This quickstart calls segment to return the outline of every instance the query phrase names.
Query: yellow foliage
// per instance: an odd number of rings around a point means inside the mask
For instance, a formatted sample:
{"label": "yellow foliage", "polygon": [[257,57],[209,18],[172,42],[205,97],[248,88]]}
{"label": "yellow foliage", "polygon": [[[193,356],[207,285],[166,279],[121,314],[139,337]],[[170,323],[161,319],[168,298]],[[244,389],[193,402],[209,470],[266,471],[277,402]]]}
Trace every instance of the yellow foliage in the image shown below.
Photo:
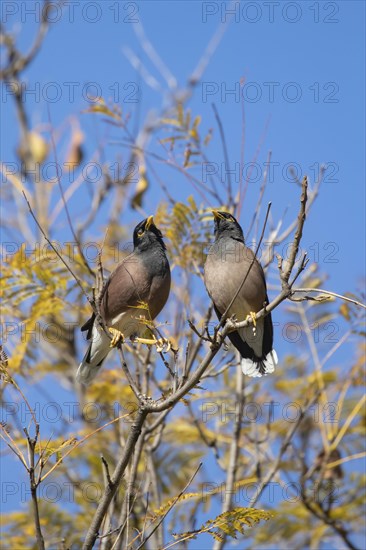
{"label": "yellow foliage", "polygon": [[238,507],[218,515],[215,519],[209,520],[198,529],[193,531],[173,535],[176,539],[181,540],[195,539],[200,534],[205,533],[209,533],[215,540],[222,541],[224,540],[224,534],[232,538],[236,539],[238,534],[244,535],[246,529],[254,526],[262,520],[267,521],[275,516],[272,513],[252,508]]}
{"label": "yellow foliage", "polygon": [[113,104],[110,109],[106,104],[105,100],[103,98],[99,98],[96,102],[87,109],[82,112],[87,113],[100,113],[117,120],[118,121],[122,121],[121,110],[117,104]]}

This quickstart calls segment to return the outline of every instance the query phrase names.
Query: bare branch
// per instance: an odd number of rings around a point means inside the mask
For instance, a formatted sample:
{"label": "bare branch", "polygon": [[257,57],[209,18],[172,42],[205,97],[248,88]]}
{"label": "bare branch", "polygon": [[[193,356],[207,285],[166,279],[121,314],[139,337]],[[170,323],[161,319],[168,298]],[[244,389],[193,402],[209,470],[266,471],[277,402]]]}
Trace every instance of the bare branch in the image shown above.
{"label": "bare branch", "polygon": [[4,41],[8,48],[10,63],[4,70],[0,72],[0,79],[8,79],[24,70],[34,58],[37,54],[42,44],[49,27],[48,15],[48,11],[50,3],[50,0],[44,0],[44,5],[41,11],[42,16],[37,34],[33,44],[27,54],[21,55],[16,49],[12,39],[8,34],[5,34]]}
{"label": "bare branch", "polygon": [[[245,402],[244,383],[244,375],[240,363],[237,365],[237,373],[235,399],[237,405],[233,430],[233,436],[230,444],[229,459],[229,463],[227,471],[225,490],[225,500],[223,504],[221,513],[225,513],[232,509],[233,495],[236,478],[239,453],[239,444],[242,425],[244,414],[243,416]],[[225,544],[226,538],[225,535],[221,540],[216,540],[213,549],[216,550],[222,550]]]}
{"label": "bare branch", "polygon": [[228,176],[228,183],[227,187],[228,193],[228,203],[230,207],[234,206],[233,204],[232,187],[231,176],[228,152],[225,135],[221,119],[219,115],[215,104],[212,104],[213,111],[218,125],[223,149],[226,168]]}
{"label": "bare branch", "polygon": [[272,466],[268,471],[265,477],[261,480],[257,489],[255,495],[250,502],[250,507],[254,507],[257,502],[260,498],[262,493],[265,488],[271,481],[280,467],[282,457],[290,444],[295,433],[302,421],[307,411],[317,400],[319,396],[319,391],[314,396],[307,401],[301,410],[300,414],[296,421],[292,425],[282,443],[277,457]]}
{"label": "bare branch", "polygon": [[58,257],[72,276],[73,277],[90,304],[94,312],[98,315],[94,302],[89,296],[85,290],[80,280],[75,274],[70,267],[65,261],[62,256],[54,246],[47,236],[45,232],[40,224],[37,219],[34,213],[27,197],[23,190],[23,195],[28,206],[28,208],[36,224],[47,242],[54,251]]}
{"label": "bare branch", "polygon": [[[253,227],[256,220],[256,219],[259,220],[259,216],[262,202],[267,182],[268,172],[267,167],[264,171],[261,187],[260,189],[256,207],[249,227],[246,234],[247,236],[251,234],[250,233]],[[269,150],[266,166],[270,165],[272,153]]]}
{"label": "bare branch", "polygon": [[141,397],[141,393],[138,388],[133,377],[130,372],[125,359],[124,357],[123,350],[120,342],[117,346],[118,351],[120,355],[121,363],[123,371],[133,392],[138,400],[140,401]]}
{"label": "bare branch", "polygon": [[37,490],[38,484],[35,478],[35,448],[37,443],[39,432],[39,424],[36,425],[35,437],[31,438],[26,428],[23,428],[27,438],[30,461],[29,468],[29,472],[31,493],[35,526],[36,532],[37,545],[39,550],[45,550],[45,546],[44,539],[42,532],[40,519],[38,502],[37,495]]}
{"label": "bare branch", "polygon": [[[359,307],[366,309],[366,305],[354,299],[348,297],[328,290],[317,288],[297,288],[292,290],[292,294],[301,293],[310,293],[314,292],[323,294],[322,299],[326,300],[332,298],[330,297],[335,297],[353,304]],[[303,300],[317,300],[317,298],[313,298],[310,296],[304,296]]]}
{"label": "bare branch", "polygon": [[141,21],[137,25],[133,25],[133,29],[137,36],[143,49],[149,58],[161,75],[165,80],[169,88],[172,90],[176,89],[177,85],[177,81],[173,74],[170,71],[159,55],[146,35],[143,27]]}
{"label": "bare branch", "polygon": [[83,550],[91,550],[93,547],[99,532],[103,520],[111,502],[119,486],[127,466],[131,458],[135,446],[141,434],[142,428],[148,413],[148,412],[144,407],[140,406],[136,420],[132,425],[121,457],[111,478],[111,485],[107,487],[101,499],[85,538],[83,546]]}
{"label": "bare branch", "polygon": [[109,466],[106,460],[102,454],[101,456],[101,460],[105,470],[105,473],[108,486],[111,486],[112,482],[111,481],[109,469]]}
{"label": "bare branch", "polygon": [[306,211],[307,195],[308,181],[306,175],[302,182],[302,190],[300,200],[300,210],[298,216],[297,227],[292,245],[291,246],[289,256],[285,263],[282,271],[281,276],[282,283],[285,288],[288,286],[290,277],[295,263],[299,248],[300,243],[302,236],[303,229],[306,217]]}
{"label": "bare branch", "polygon": [[202,466],[203,463],[201,461],[193,474],[185,486],[180,492],[174,500],[166,511],[162,516],[157,524],[150,533],[141,543],[135,550],[139,550],[144,547],[145,544],[162,523],[165,518],[176,504],[188,488],[194,479],[198,472]]}
{"label": "bare branch", "polygon": [[80,242],[76,235],[71,219],[67,203],[65,197],[61,181],[60,170],[60,166],[58,162],[55,141],[53,131],[49,104],[47,104],[48,113],[48,117],[50,125],[50,130],[51,142],[55,161],[56,167],[56,177],[62,200],[63,204],[66,214],[69,226],[78,248],[79,253],[84,265],[92,276],[96,276],[88,263],[83,252]]}

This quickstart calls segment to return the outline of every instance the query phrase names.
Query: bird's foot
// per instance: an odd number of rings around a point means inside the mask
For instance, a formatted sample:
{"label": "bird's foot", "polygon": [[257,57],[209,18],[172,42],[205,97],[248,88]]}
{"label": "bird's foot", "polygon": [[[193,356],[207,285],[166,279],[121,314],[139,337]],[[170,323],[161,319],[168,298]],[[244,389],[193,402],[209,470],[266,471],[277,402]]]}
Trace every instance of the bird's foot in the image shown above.
{"label": "bird's foot", "polygon": [[253,332],[255,335],[256,331],[256,327],[257,323],[256,317],[256,313],[251,311],[247,317],[246,319],[252,319],[253,325]]}
{"label": "bird's foot", "polygon": [[124,341],[124,337],[123,333],[116,329],[111,327],[109,328],[108,329],[111,334],[112,334],[112,338],[110,344],[110,348],[115,347],[120,343],[122,344]]}
{"label": "bird's foot", "polygon": [[162,337],[157,340],[156,345],[157,352],[159,353],[164,351],[165,353],[169,352],[172,346],[171,347],[171,342],[167,339]]}
{"label": "bird's foot", "polygon": [[163,351],[167,352],[170,351],[171,347],[171,343],[168,339],[164,338],[158,338],[160,339],[153,338],[149,339],[147,338],[143,338],[137,337],[133,340],[136,342],[141,343],[148,345],[155,345],[158,353],[162,352]]}

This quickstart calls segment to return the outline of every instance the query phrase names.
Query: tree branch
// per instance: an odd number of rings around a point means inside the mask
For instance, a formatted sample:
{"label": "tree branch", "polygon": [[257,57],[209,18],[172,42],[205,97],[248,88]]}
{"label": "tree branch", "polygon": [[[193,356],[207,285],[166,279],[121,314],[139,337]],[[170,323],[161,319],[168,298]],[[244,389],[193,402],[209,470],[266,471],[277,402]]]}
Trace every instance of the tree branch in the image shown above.
{"label": "tree branch", "polygon": [[23,429],[27,438],[30,461],[29,470],[30,483],[31,493],[33,508],[34,520],[36,532],[37,545],[39,550],[45,550],[45,545],[41,527],[37,494],[37,489],[38,485],[36,481],[35,474],[35,448],[37,443],[39,432],[39,426],[40,425],[36,424],[35,438],[31,438],[26,428]]}
{"label": "tree branch", "polygon": [[99,533],[99,530],[109,506],[119,486],[127,466],[130,461],[135,446],[140,436],[144,422],[147,416],[148,412],[143,406],[140,406],[136,420],[132,425],[129,433],[123,453],[119,461],[111,478],[111,483],[107,486],[99,504],[85,538],[82,550],[91,550],[93,547]]}
{"label": "tree branch", "polygon": [[156,526],[153,529],[144,539],[135,550],[141,550],[145,545],[145,544],[149,539],[155,532],[159,527],[165,518],[176,504],[185,492],[190,485],[200,469],[203,463],[201,461],[193,474],[185,486],[180,492],[160,519]]}
{"label": "tree branch", "polygon": [[[232,506],[234,487],[236,479],[239,451],[239,443],[243,419],[244,415],[243,416],[245,402],[244,383],[244,375],[240,363],[237,365],[237,374],[235,398],[238,405],[236,412],[233,430],[233,435],[230,446],[229,463],[227,471],[225,490],[225,500],[223,504],[221,514],[225,513],[231,510]],[[226,533],[221,540],[216,540],[212,550],[223,550],[227,538]]]}
{"label": "tree branch", "polygon": [[[314,292],[324,294],[324,298],[322,295],[322,299],[326,300],[330,297],[335,297],[353,304],[366,309],[366,305],[356,300],[340,294],[331,291],[318,288],[297,288],[292,290],[292,294],[301,293],[310,293]],[[313,300],[320,301],[320,299],[309,297],[311,296],[306,296],[301,300]]]}

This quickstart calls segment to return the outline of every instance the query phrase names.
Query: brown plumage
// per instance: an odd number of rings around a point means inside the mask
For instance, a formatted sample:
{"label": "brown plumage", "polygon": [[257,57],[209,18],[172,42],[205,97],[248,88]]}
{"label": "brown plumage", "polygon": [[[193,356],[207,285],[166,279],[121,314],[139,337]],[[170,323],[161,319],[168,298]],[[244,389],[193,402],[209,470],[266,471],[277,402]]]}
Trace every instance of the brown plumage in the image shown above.
{"label": "brown plumage", "polygon": [[[153,320],[163,308],[169,296],[171,279],[169,263],[165,253],[165,247],[161,233],[153,223],[153,217],[151,216],[137,225],[134,231],[134,251],[122,261],[112,273],[106,283],[103,290],[100,305],[100,313],[106,325],[119,330],[127,338],[132,338],[140,336],[146,331],[146,325],[138,318],[142,317],[148,320]],[[77,378],[81,383],[88,384],[94,378],[110,350],[110,340],[96,321],[94,313],[81,330],[87,332],[87,338],[90,342],[88,349],[78,369]]]}
{"label": "brown plumage", "polygon": [[[213,211],[215,220],[215,242],[208,253],[204,269],[204,279],[208,293],[212,300],[219,319],[223,315],[239,288],[248,272],[247,277],[235,300],[229,309],[228,316],[235,316],[238,321],[243,321],[252,313],[258,313],[268,301],[264,272],[260,264],[255,258],[254,254],[245,244],[242,229],[233,216],[225,212]],[[274,368],[277,363],[277,356],[273,348],[273,327],[270,313],[256,321],[256,326],[250,325],[233,332],[229,333],[228,337],[242,356],[242,368],[244,373],[250,376],[259,376],[273,372]]]}

